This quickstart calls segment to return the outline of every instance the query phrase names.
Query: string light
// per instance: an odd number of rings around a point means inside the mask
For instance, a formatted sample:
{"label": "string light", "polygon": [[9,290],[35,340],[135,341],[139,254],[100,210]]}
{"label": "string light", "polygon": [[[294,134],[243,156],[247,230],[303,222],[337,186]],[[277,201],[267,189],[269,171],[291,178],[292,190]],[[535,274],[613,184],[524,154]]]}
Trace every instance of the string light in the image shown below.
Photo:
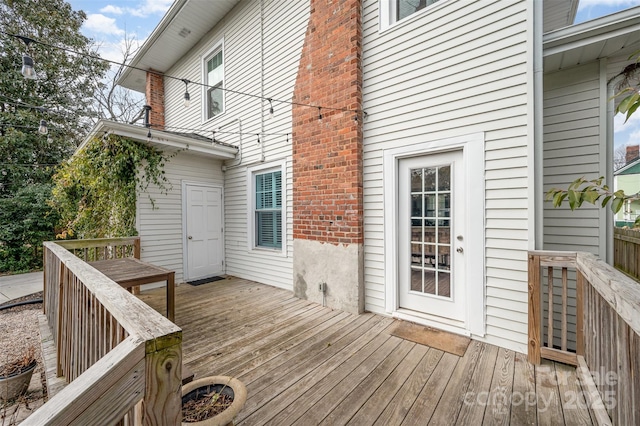
{"label": "string light", "polygon": [[[34,43],[64,51],[89,58],[98,60],[116,65],[121,66],[166,78],[185,82],[186,79],[134,66],[127,64],[72,50],[64,47],[58,46],[2,31],[0,33],[23,40],[26,43]],[[187,80],[190,83],[202,86],[206,88],[213,88],[227,92],[259,99],[273,101],[274,99],[235,90],[223,87],[216,87],[200,82],[194,82]],[[341,108],[326,106],[318,107],[320,106],[285,100],[275,100],[278,102],[297,106],[313,108],[321,108],[338,111],[357,113],[361,110],[356,110],[345,108]],[[366,112],[362,111],[365,117],[367,117]]]}
{"label": "string light", "polygon": [[188,91],[188,83],[191,82],[187,79],[182,79],[182,80],[185,84],[184,103],[184,107],[187,108],[190,106],[190,95]]}
{"label": "string light", "polygon": [[[37,75],[34,68],[34,62],[31,56],[25,54],[22,57],[22,64],[21,73],[25,78],[30,79],[37,79]],[[24,42],[28,50],[30,43],[34,42],[34,40],[27,37],[21,36],[15,36]]]}
{"label": "string light", "polygon": [[322,123],[323,122],[323,118],[321,110],[321,107],[318,107],[318,119],[319,123]]}
{"label": "string light", "polygon": [[33,60],[30,56],[26,55],[23,55],[22,59],[22,63],[21,74],[27,79],[37,79],[37,76],[34,68],[34,64]]}
{"label": "string light", "polygon": [[269,118],[272,119],[273,119],[274,115],[274,110],[271,98],[269,98],[267,99],[270,105],[269,112]]}
{"label": "string light", "polygon": [[43,119],[41,121],[40,119],[40,124],[38,129],[38,133],[45,135],[49,132],[48,131],[47,121]]}

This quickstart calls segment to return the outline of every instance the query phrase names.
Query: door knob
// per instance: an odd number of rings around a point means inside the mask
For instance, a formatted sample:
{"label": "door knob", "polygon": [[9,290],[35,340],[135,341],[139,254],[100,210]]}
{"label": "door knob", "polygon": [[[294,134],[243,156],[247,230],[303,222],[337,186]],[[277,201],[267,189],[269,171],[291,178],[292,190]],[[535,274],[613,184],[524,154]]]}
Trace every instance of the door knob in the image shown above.
{"label": "door knob", "polygon": [[188,239],[191,240],[192,238],[192,236],[188,236]]}
{"label": "door knob", "polygon": [[455,250],[459,253],[463,253],[463,248],[461,247],[459,247]]}

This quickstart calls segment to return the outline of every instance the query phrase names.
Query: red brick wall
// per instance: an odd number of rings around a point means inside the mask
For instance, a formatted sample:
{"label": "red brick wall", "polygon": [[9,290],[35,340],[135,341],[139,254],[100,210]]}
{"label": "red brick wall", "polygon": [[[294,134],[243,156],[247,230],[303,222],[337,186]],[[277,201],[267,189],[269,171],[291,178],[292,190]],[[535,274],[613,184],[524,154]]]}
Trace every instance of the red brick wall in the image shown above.
{"label": "red brick wall", "polygon": [[[325,109],[321,110],[323,121],[318,121],[319,109],[293,105],[293,239],[304,239],[339,244],[363,243],[363,190],[362,115],[355,122],[354,113]],[[293,101],[312,105],[359,110],[362,106],[362,78],[361,61],[362,47],[361,18],[361,0],[310,0],[310,16],[297,77]]]}
{"label": "red brick wall", "polygon": [[164,116],[164,83],[162,74],[155,71],[146,73],[146,85],[145,92],[147,105],[151,106],[150,116],[149,120],[152,129],[164,130],[165,121]]}

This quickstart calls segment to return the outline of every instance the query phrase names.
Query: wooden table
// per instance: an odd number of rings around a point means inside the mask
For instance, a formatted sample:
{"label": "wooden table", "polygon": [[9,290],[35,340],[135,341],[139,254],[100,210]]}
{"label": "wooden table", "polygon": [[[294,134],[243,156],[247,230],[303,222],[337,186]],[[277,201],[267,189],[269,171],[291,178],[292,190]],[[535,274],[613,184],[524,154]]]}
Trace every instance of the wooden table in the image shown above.
{"label": "wooden table", "polygon": [[130,289],[140,285],[163,281],[167,281],[166,290],[166,297],[167,317],[170,321],[174,321],[175,311],[175,272],[134,258],[121,258],[119,259],[112,259],[89,262],[89,264],[126,289]]}

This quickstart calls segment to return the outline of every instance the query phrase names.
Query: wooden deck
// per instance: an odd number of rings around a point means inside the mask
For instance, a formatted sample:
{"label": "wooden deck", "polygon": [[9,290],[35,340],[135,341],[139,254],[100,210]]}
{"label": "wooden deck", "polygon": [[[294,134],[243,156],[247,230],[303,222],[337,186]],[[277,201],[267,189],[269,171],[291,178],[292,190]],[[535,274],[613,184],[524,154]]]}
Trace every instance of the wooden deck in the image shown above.
{"label": "wooden deck", "polygon": [[[295,298],[291,292],[235,278],[227,279],[195,287],[185,284],[176,288],[176,322],[183,330],[183,362],[199,377],[210,375],[229,375],[237,377],[248,387],[248,399],[236,422],[240,425],[272,424],[277,425],[349,425],[542,424],[592,424],[590,411],[585,406],[582,389],[572,367],[550,362],[535,367],[527,362],[525,355],[475,341],[471,342],[464,356],[460,357],[390,335],[388,329],[395,320],[372,314],[352,315]],[[165,294],[163,288],[142,293],[140,297],[160,312],[164,312]]]}

